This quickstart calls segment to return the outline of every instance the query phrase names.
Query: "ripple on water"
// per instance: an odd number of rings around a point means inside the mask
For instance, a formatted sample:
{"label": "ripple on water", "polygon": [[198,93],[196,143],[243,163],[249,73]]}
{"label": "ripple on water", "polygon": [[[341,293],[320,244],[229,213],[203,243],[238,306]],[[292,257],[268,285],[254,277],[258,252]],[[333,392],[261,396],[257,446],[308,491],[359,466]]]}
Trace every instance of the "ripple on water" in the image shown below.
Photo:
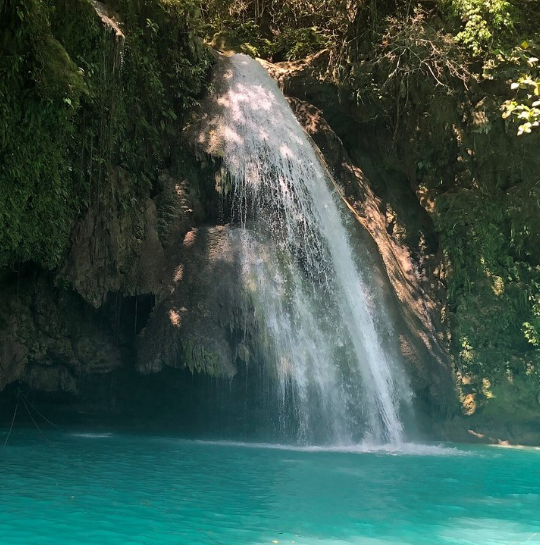
{"label": "ripple on water", "polygon": [[363,443],[347,445],[327,446],[319,446],[315,445],[307,446],[286,445],[286,444],[228,441],[208,441],[198,440],[193,443],[212,445],[235,447],[308,452],[323,452],[342,453],[371,454],[376,453],[392,455],[442,456],[469,456],[474,455],[472,451],[461,450],[456,447],[450,447],[438,444],[436,445],[408,443],[377,445],[369,443]]}
{"label": "ripple on water", "polygon": [[106,433],[95,433],[82,432],[78,433],[72,433],[71,436],[92,439],[109,438],[113,437],[113,434],[108,432]]}
{"label": "ripple on water", "polygon": [[0,450],[0,523],[2,545],[44,544],[173,545],[260,545],[276,542],[300,545],[402,545],[491,545],[515,543],[539,544],[540,512],[540,453],[532,451],[500,449],[454,447],[442,445],[405,445],[398,449],[361,445],[331,448],[188,441],[170,438],[100,433],[48,433],[49,444],[35,433],[15,431],[7,447]]}

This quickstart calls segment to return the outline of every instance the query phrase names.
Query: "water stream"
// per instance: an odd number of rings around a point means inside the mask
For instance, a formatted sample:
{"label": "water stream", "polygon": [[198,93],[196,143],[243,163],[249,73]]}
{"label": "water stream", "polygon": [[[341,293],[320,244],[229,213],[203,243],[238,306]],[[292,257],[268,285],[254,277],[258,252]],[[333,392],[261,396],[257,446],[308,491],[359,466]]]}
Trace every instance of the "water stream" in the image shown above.
{"label": "water stream", "polygon": [[293,406],[299,442],[309,442],[323,430],[325,443],[346,444],[361,440],[396,444],[402,442],[404,433],[400,410],[409,402],[411,394],[400,368],[387,347],[393,334],[380,300],[374,297],[368,281],[370,263],[357,263],[345,210],[328,172],[278,87],[258,62],[244,55],[231,57],[226,90],[218,100],[223,109],[224,161],[233,195],[233,217],[242,226],[232,234],[242,255],[243,281],[252,298],[259,319],[264,325],[264,337],[261,341],[278,380],[284,416]]}

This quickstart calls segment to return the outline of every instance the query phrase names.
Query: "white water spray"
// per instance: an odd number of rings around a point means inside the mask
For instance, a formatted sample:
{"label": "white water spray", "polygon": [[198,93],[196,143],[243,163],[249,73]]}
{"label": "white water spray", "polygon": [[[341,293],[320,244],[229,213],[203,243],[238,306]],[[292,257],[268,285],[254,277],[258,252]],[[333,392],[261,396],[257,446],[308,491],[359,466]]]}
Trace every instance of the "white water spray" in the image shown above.
{"label": "white water spray", "polygon": [[242,255],[243,277],[266,335],[263,341],[279,382],[282,404],[293,407],[299,441],[306,442],[321,434],[327,442],[345,444],[358,440],[360,431],[375,442],[398,444],[404,439],[399,409],[411,395],[398,367],[383,346],[384,333],[381,329],[374,301],[354,259],[341,200],[310,142],[276,84],[256,61],[244,55],[231,57],[226,91],[218,101],[223,109],[224,162],[232,185],[235,218],[242,225],[232,235]]}

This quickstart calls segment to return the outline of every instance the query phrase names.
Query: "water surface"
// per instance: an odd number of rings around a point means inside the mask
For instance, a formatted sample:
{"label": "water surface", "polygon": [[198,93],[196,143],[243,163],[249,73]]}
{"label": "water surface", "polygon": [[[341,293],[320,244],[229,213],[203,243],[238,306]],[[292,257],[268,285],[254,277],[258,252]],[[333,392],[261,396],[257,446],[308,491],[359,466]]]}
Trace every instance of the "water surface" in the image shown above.
{"label": "water surface", "polygon": [[253,545],[273,543],[307,545],[365,544],[369,545],[424,544],[540,544],[540,451],[477,447],[409,447],[406,452],[369,451],[367,446],[341,450],[268,448],[264,445],[248,446],[236,443],[196,442],[170,437],[100,433],[45,433],[45,437],[31,430],[13,432],[6,448],[0,447],[0,523],[2,544],[134,544]]}

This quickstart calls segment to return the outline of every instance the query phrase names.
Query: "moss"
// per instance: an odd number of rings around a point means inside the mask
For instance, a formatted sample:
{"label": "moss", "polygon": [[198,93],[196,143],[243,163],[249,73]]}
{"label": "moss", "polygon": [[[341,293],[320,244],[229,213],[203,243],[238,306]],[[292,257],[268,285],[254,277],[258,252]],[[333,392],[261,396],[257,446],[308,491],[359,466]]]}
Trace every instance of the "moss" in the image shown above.
{"label": "moss", "polygon": [[36,77],[36,85],[37,91],[41,99],[54,101],[63,100],[70,100],[66,103],[75,109],[78,105],[78,100],[85,86],[85,84],[82,72],[71,59],[60,43],[53,36],[44,36],[39,45],[38,60],[40,66],[39,72]]}
{"label": "moss", "polygon": [[144,3],[120,0],[114,3],[123,21],[125,40],[103,25],[90,0],[9,0],[1,3],[0,34],[0,114],[3,122],[0,128],[0,222],[0,268],[19,262],[32,261],[45,268],[55,268],[64,256],[73,224],[91,202],[117,202],[107,195],[116,193],[112,171],[119,166],[125,169],[134,183],[120,205],[128,209],[135,199],[147,197],[152,192],[158,171],[170,162],[171,149],[178,139],[179,123],[183,113],[203,90],[210,59],[193,36],[199,25],[195,1],[150,0]]}

